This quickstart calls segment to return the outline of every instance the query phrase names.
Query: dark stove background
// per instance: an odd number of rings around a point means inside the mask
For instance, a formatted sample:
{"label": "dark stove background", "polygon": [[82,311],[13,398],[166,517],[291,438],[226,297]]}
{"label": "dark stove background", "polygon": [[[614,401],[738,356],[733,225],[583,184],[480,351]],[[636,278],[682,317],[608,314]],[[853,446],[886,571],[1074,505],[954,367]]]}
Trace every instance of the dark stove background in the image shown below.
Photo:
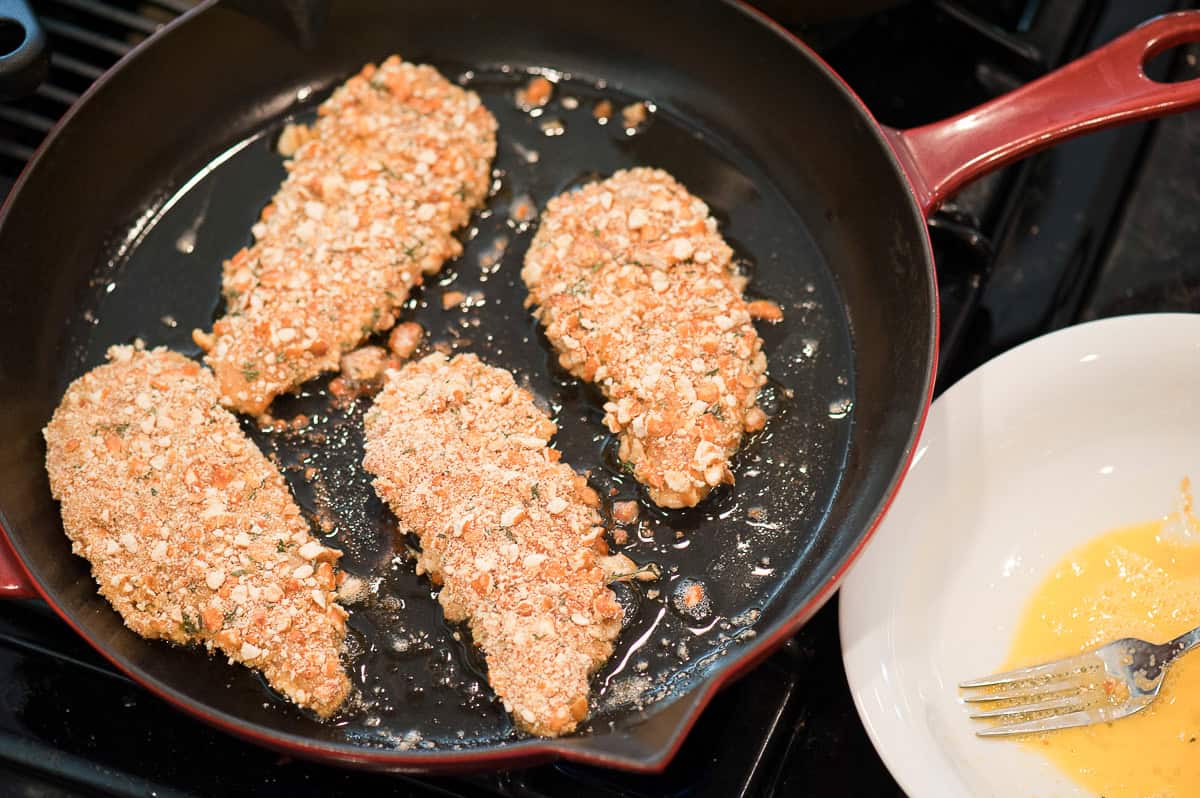
{"label": "dark stove background", "polygon": [[[41,604],[21,601],[0,604],[0,795],[276,795],[365,793],[434,796],[756,796],[831,795],[882,798],[901,794],[872,748],[854,710],[841,667],[835,600],[775,656],[715,700],[669,769],[660,776],[629,776],[572,765],[550,765],[519,772],[436,779],[366,775],[292,760],[237,742],[167,707],[118,674]],[[1034,336],[1078,321],[1131,312],[1200,309],[1200,114],[1103,132],[1057,147],[969,187],[932,221],[943,304],[943,388],[992,356]],[[910,3],[860,19],[805,26],[800,13],[781,12],[781,19],[822,52],[885,124],[908,127],[955,113],[1036,77],[1177,3],[1154,0],[933,0]],[[45,0],[35,3],[54,49],[50,80],[31,98],[0,106],[0,190],[4,193],[46,132],[97,76],[146,35],[193,4],[188,0]],[[1157,59],[1156,76],[1178,79],[1199,75],[1194,47]]]}

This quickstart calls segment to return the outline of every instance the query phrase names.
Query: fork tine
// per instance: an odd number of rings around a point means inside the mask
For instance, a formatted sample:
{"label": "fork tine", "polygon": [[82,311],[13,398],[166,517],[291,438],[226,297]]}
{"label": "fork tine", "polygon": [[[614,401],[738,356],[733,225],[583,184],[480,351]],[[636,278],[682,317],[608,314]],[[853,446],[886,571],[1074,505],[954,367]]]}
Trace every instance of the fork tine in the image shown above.
{"label": "fork tine", "polygon": [[1080,711],[1086,709],[1086,704],[1079,695],[1070,695],[1062,697],[1057,697],[1031,703],[1019,704],[996,709],[977,712],[968,716],[972,719],[1004,718],[1054,710]]}
{"label": "fork tine", "polygon": [[1034,683],[1020,682],[1010,683],[997,689],[986,691],[982,688],[962,688],[967,691],[960,698],[967,703],[985,703],[1001,701],[1025,699],[1027,700],[1072,690],[1080,690],[1091,684],[1084,674],[1074,674],[1066,678]]}
{"label": "fork tine", "polygon": [[1044,679],[1059,675],[1064,677],[1079,671],[1103,668],[1103,662],[1092,652],[1034,666],[1013,670],[959,683],[959,687],[965,689],[987,687],[1016,682]]}
{"label": "fork tine", "polygon": [[981,737],[1004,736],[1035,733],[1088,725],[1093,722],[1093,714],[1087,711],[1078,711],[1070,713],[1021,722],[1002,724],[976,731],[976,735]]}

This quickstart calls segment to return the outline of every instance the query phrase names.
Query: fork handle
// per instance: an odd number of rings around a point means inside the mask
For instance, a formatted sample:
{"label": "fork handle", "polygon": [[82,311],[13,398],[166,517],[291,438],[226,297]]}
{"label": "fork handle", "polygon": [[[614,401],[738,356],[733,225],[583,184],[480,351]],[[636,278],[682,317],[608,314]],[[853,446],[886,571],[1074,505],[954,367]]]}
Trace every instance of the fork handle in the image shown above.
{"label": "fork handle", "polygon": [[1176,658],[1196,647],[1200,645],[1200,627],[1196,627],[1172,640],[1167,645],[1173,652],[1172,659]]}

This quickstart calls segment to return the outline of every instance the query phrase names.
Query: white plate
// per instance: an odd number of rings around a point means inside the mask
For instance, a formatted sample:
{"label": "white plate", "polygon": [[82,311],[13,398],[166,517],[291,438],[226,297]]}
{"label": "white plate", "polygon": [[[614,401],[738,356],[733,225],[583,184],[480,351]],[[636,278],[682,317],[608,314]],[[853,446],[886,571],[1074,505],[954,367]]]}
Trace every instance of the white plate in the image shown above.
{"label": "white plate", "polygon": [[1071,548],[1113,527],[1151,520],[1172,510],[1181,477],[1200,474],[1200,315],[1160,314],[1114,318],[1073,327],[1032,341],[993,360],[952,387],[934,403],[908,475],[896,501],[840,591],[840,620],[844,662],[855,703],[874,745],[895,778],[912,798],[991,796],[999,798],[1091,795],[1060,775],[1046,760],[1009,740],[977,739],[956,692],[957,681],[995,671],[1007,655],[1015,622],[1038,583]]}

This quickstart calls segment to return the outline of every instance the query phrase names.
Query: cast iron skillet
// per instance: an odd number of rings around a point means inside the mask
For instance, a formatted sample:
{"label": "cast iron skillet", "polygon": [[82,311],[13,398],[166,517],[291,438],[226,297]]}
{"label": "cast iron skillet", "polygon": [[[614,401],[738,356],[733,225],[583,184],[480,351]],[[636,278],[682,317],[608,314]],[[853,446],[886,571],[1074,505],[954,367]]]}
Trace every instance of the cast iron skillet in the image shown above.
{"label": "cast iron skillet", "polygon": [[[40,595],[114,664],[160,697],[232,733],[294,754],[383,769],[416,770],[509,766],[557,757],[634,770],[661,770],[715,690],[749,668],[790,636],[827,600],[897,489],[924,417],[935,371],[937,324],[934,272],[923,218],[946,195],[974,176],[1057,139],[1115,122],[1186,108],[1200,100],[1200,84],[1152,84],[1140,71],[1144,60],[1164,48],[1200,37],[1200,14],[1159,18],[1060,72],[955,119],[907,132],[883,129],[818,57],[748,7],[732,2],[614,0],[604,3],[343,0],[337,3],[207,3],[140,46],[91,89],[50,136],[0,211],[0,518],[10,550],[0,546],[0,590],[9,595]],[[552,741],[520,737],[496,704],[460,631],[448,628],[361,471],[360,405],[344,413],[331,408],[320,379],[274,406],[277,417],[312,416],[309,427],[289,434],[249,431],[280,463],[315,526],[326,525],[348,571],[377,580],[371,600],[352,609],[349,662],[362,699],[333,722],[321,725],[271,694],[250,671],[131,634],[96,592],[84,561],[72,556],[44,478],[41,430],[69,381],[101,361],[106,346],[138,338],[194,354],[188,331],[209,326],[219,304],[219,263],[247,241],[250,225],[284,174],[273,142],[285,118],[310,115],[317,100],[362,65],[394,52],[432,64],[479,91],[502,125],[494,196],[468,232],[466,253],[419,293],[410,312],[440,342],[512,369],[556,414],[565,461],[590,472],[602,494],[636,498],[638,489],[616,469],[594,392],[559,372],[526,310],[518,270],[532,230],[507,218],[512,200],[528,194],[539,207],[559,191],[621,167],[644,163],[668,169],[712,206],[752,278],[750,293],[779,301],[787,320],[763,330],[772,380],[763,400],[772,420],[736,463],[737,484],[688,513],[642,509],[643,524],[623,547],[634,559],[664,566],[658,585],[620,586],[629,621],[612,662],[596,677],[593,715],[579,735]],[[547,69],[558,80],[557,99],[539,118],[516,111],[510,94],[533,71]],[[600,127],[590,112],[601,97],[620,106],[644,98],[657,106],[648,124],[630,136],[617,121]],[[692,578],[706,583],[712,606],[690,614],[675,610],[671,596]],[[445,290],[478,291],[482,304],[446,313],[439,299]]]}

